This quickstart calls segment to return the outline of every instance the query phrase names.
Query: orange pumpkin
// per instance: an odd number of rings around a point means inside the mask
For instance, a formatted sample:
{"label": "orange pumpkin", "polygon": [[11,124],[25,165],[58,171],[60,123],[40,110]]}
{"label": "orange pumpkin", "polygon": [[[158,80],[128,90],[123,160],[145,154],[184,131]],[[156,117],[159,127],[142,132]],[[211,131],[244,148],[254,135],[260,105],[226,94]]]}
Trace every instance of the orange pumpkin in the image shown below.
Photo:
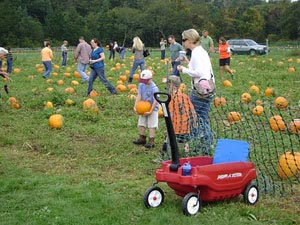
{"label": "orange pumpkin", "polygon": [[293,67],[291,67],[287,70],[291,73],[295,72],[295,68]]}
{"label": "orange pumpkin", "polygon": [[92,112],[97,113],[99,113],[99,109],[96,102],[92,99],[90,98],[86,100],[83,103],[83,110]]}
{"label": "orange pumpkin", "polygon": [[65,102],[65,103],[67,106],[71,106],[74,105],[74,101],[70,99],[67,99]]}
{"label": "orange pumpkin", "polygon": [[13,73],[20,73],[21,71],[21,69],[19,68],[14,68],[13,71]]}
{"label": "orange pumpkin", "polygon": [[79,82],[75,80],[73,80],[72,82],[71,80],[71,85],[74,86],[80,85],[79,84]]}
{"label": "orange pumpkin", "polygon": [[128,75],[130,74],[130,70],[125,70],[125,74]]}
{"label": "orange pumpkin", "polygon": [[51,87],[49,87],[45,90],[48,92],[52,92],[54,89]]}
{"label": "orange pumpkin", "polygon": [[10,105],[11,104],[15,102],[17,102],[17,99],[14,97],[9,97],[8,102],[9,100]]}
{"label": "orange pumpkin", "polygon": [[90,93],[90,97],[97,97],[98,96],[98,92],[94,90],[93,89]]}
{"label": "orange pumpkin", "polygon": [[61,67],[59,65],[55,64],[53,66],[54,69],[59,69]]}
{"label": "orange pumpkin", "polygon": [[64,84],[64,80],[58,80],[57,83],[59,86],[63,85]]}
{"label": "orange pumpkin", "polygon": [[269,119],[269,124],[272,130],[276,132],[278,131],[282,131],[286,130],[286,126],[284,121],[281,116],[277,115],[274,116]]}
{"label": "orange pumpkin", "polygon": [[124,83],[127,79],[127,76],[125,75],[120,75],[119,78],[120,81],[121,79]]}
{"label": "orange pumpkin", "polygon": [[128,89],[137,88],[137,85],[135,84],[129,84],[127,85]]}
{"label": "orange pumpkin", "polygon": [[125,85],[121,84],[119,84],[118,86],[117,84],[116,90],[120,92],[123,92],[127,90],[127,87]]}
{"label": "orange pumpkin", "polygon": [[275,107],[279,109],[283,109],[287,107],[288,105],[288,101],[283,97],[277,97],[274,102]]}
{"label": "orange pumpkin", "polygon": [[291,121],[290,124],[290,132],[297,135],[300,135],[300,119],[295,119]]}
{"label": "orange pumpkin", "polygon": [[241,119],[241,117],[239,113],[234,111],[233,112],[229,112],[227,116],[227,118],[230,123],[234,123],[240,121]]}
{"label": "orange pumpkin", "polygon": [[242,101],[247,103],[251,101],[251,95],[248,93],[243,93],[241,97],[241,99]]}
{"label": "orange pumpkin", "polygon": [[231,87],[232,85],[232,83],[228,80],[224,80],[223,83],[224,86],[227,87]]}
{"label": "orange pumpkin", "polygon": [[71,67],[67,67],[66,70],[67,72],[71,72],[72,68]]}
{"label": "orange pumpkin", "polygon": [[67,72],[65,74],[64,72],[64,77],[70,77],[71,75],[71,73]]}
{"label": "orange pumpkin", "polygon": [[37,68],[37,72],[39,73],[43,73],[44,69],[42,68]]}
{"label": "orange pumpkin", "polygon": [[265,93],[264,93],[266,97],[273,96],[274,96],[274,92],[273,88],[269,87],[267,89],[266,87]]}
{"label": "orange pumpkin", "polygon": [[223,97],[215,97],[214,101],[214,105],[217,107],[221,106],[226,105],[226,99]]}
{"label": "orange pumpkin", "polygon": [[75,71],[74,73],[74,77],[77,78],[81,78],[81,76],[78,71]]}
{"label": "orange pumpkin", "polygon": [[75,93],[75,89],[72,87],[67,87],[69,88],[65,88],[64,92],[65,90],[65,93],[71,94]]}
{"label": "orange pumpkin", "polygon": [[139,80],[140,78],[139,74],[134,74],[133,76],[133,80]]}
{"label": "orange pumpkin", "polygon": [[130,89],[130,94],[138,94],[138,89],[137,88],[134,88]]}
{"label": "orange pumpkin", "polygon": [[287,152],[286,152],[280,157],[278,167],[278,173],[281,178],[281,179],[285,179],[289,177],[299,177],[300,175],[300,152],[295,152],[293,153],[289,151]]}
{"label": "orange pumpkin", "polygon": [[53,103],[49,101],[47,101],[45,105],[45,109],[53,108]]}
{"label": "orange pumpkin", "polygon": [[252,85],[249,89],[249,91],[254,93],[259,94],[260,90],[258,86],[254,85]]}
{"label": "orange pumpkin", "polygon": [[55,78],[56,76],[57,78],[58,74],[57,72],[53,72],[52,74]]}
{"label": "orange pumpkin", "polygon": [[257,107],[254,107],[252,111],[253,115],[261,115],[262,114],[264,110],[263,106],[259,105],[255,106]]}
{"label": "orange pumpkin", "polygon": [[149,112],[151,110],[151,106],[150,102],[146,101],[140,101],[136,103],[135,107],[137,114],[142,115],[146,112]]}
{"label": "orange pumpkin", "polygon": [[63,123],[63,119],[62,115],[58,114],[54,114],[50,116],[48,121],[49,125],[51,128],[55,128],[58,129],[62,127]]}

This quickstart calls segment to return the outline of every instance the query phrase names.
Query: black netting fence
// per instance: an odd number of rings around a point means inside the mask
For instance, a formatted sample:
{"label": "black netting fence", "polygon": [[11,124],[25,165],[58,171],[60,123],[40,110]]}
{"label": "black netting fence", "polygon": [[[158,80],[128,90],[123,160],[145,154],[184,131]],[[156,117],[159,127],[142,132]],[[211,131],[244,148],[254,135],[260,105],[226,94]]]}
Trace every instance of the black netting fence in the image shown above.
{"label": "black netting fence", "polygon": [[[226,103],[218,99],[216,103],[212,102],[209,116],[211,129],[214,138],[212,142],[206,139],[205,132],[211,132],[202,128],[202,119],[197,120],[201,131],[193,132],[193,129],[200,129],[193,127],[193,121],[189,121],[192,126],[190,135],[177,135],[177,141],[181,157],[189,157],[199,155],[213,155],[215,146],[218,139],[231,139],[247,141],[250,145],[250,151],[249,160],[255,163],[257,174],[257,184],[261,193],[281,195],[292,194],[300,194],[300,106],[289,106],[283,109],[277,109],[274,105],[273,101],[265,99],[262,105],[257,108],[257,102],[252,102],[246,103],[239,100],[226,100]],[[170,156],[167,142],[164,146],[165,153],[164,158],[169,160]]]}

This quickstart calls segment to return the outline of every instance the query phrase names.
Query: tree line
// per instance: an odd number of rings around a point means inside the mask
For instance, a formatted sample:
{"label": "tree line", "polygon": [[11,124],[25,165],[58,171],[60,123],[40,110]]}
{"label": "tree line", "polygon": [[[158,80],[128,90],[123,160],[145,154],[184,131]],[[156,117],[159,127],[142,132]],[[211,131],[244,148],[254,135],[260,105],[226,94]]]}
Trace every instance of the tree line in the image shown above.
{"label": "tree line", "polygon": [[60,45],[63,40],[68,40],[70,45],[77,45],[79,36],[84,36],[88,40],[97,36],[105,46],[111,40],[117,41],[120,45],[131,46],[133,37],[138,35],[148,47],[158,47],[160,38],[166,38],[173,33],[179,40],[184,29],[195,28],[200,32],[205,29],[209,31],[210,35],[216,40],[221,36],[228,38],[251,38],[259,42],[264,42],[267,37],[270,41],[287,40],[298,40],[300,36],[300,2],[292,2],[288,0],[269,0],[268,2],[261,0],[141,0],[103,0],[93,1],[71,0],[1,0],[0,5],[0,45],[14,47],[40,47],[45,40],[51,41],[53,45]]}

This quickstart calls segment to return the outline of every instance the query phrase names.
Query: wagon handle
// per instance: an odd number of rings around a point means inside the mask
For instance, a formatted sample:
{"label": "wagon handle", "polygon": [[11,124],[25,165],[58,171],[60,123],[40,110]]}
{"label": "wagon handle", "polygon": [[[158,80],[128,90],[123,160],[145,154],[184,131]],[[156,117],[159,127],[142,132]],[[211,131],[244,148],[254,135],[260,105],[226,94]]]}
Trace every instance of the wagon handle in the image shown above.
{"label": "wagon handle", "polygon": [[[171,171],[177,171],[180,166],[179,161],[179,152],[175,134],[171,118],[170,119],[170,114],[168,106],[171,100],[171,96],[169,93],[163,92],[156,92],[155,94],[154,92],[154,97],[159,104],[161,104],[163,111],[167,129],[171,149],[172,163],[169,168],[170,168]],[[166,97],[166,99],[162,99],[162,95]]]}

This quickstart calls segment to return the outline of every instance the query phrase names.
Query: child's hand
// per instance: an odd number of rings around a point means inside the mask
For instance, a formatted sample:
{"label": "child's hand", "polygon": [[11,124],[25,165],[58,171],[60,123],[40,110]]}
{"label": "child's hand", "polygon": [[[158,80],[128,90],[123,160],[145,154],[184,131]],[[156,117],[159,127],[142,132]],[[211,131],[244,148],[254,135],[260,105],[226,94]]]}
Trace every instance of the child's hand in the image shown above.
{"label": "child's hand", "polygon": [[148,112],[146,112],[142,115],[147,116],[152,114],[152,112],[150,111]]}

